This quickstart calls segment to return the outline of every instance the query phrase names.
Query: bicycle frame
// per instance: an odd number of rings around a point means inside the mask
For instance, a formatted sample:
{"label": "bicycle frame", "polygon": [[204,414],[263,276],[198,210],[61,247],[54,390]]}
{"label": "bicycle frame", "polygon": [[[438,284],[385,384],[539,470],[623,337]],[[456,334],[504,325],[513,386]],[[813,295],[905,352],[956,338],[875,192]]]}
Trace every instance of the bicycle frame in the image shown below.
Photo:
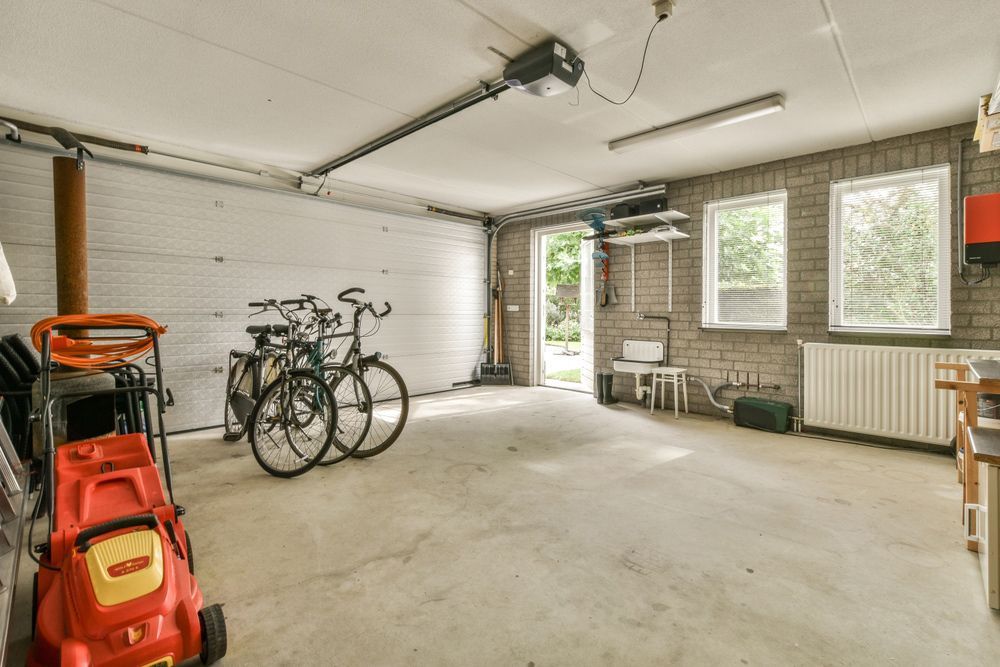
{"label": "bicycle frame", "polygon": [[[365,357],[362,356],[361,343],[363,337],[361,329],[362,318],[365,312],[370,307],[362,306],[355,306],[351,330],[343,333],[332,333],[326,337],[330,339],[341,338],[353,338],[342,359],[338,361],[334,356],[337,350],[325,352],[322,360],[325,364],[349,368],[363,377],[364,363]],[[376,360],[381,357],[381,353],[376,353],[371,357]]]}
{"label": "bicycle frame", "polygon": [[255,347],[249,351],[239,351],[234,349],[230,351],[229,364],[229,375],[231,377],[235,361],[244,358],[248,359],[251,363],[247,363],[236,385],[237,387],[241,384],[247,373],[252,373],[255,366],[257,373],[256,377],[252,376],[251,398],[258,398],[263,387],[263,380],[265,376],[265,363],[268,351],[274,351],[281,350],[283,346],[271,342],[267,334],[263,333],[255,336]]}

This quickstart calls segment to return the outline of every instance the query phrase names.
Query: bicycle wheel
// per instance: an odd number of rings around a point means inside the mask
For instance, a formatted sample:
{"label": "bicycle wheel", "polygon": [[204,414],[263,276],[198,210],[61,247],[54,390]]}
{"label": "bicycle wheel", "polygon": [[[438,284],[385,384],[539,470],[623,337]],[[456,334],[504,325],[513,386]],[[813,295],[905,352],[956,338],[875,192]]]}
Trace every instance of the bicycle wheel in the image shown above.
{"label": "bicycle wheel", "polygon": [[225,433],[223,437],[226,441],[236,441],[242,438],[246,432],[248,420],[254,405],[254,389],[256,384],[254,377],[257,372],[255,366],[251,361],[250,355],[241,354],[231,368],[227,382],[224,421]]}
{"label": "bicycle wheel", "polygon": [[280,477],[295,477],[308,471],[322,459],[331,446],[336,431],[337,411],[333,393],[328,384],[315,374],[297,374],[280,378],[265,388],[251,415],[249,433],[252,450],[257,461],[269,474]]}
{"label": "bicycle wheel", "polygon": [[322,368],[324,377],[333,391],[337,408],[337,431],[330,449],[319,465],[330,465],[338,462],[354,453],[362,443],[367,435],[372,422],[371,397],[368,387],[358,374],[346,367],[335,365],[327,365]]}
{"label": "bicycle wheel", "polygon": [[371,425],[364,440],[353,455],[360,458],[375,456],[389,448],[399,436],[405,424],[408,414],[408,393],[403,379],[393,367],[383,361],[370,361],[363,364],[362,377],[370,392],[372,403],[372,414]]}

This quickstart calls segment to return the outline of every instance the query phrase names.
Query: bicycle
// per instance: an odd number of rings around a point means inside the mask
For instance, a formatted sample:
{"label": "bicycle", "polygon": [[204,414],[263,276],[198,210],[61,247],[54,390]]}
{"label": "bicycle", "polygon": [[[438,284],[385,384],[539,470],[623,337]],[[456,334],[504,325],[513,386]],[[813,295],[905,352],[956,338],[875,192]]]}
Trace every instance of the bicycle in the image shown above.
{"label": "bicycle", "polygon": [[[263,387],[271,383],[277,377],[283,357],[278,354],[280,347],[271,343],[271,336],[286,336],[288,332],[288,324],[247,325],[246,332],[254,337],[254,349],[248,352],[234,350],[230,351],[230,361],[226,392],[224,419],[225,432],[222,439],[231,442],[239,441],[246,433],[248,420]],[[247,304],[250,307],[262,307],[275,300]]]}
{"label": "bicycle", "polygon": [[[361,348],[361,339],[373,335],[377,331],[382,319],[392,312],[390,304],[385,302],[386,309],[381,313],[377,312],[370,302],[362,302],[349,295],[366,293],[363,288],[355,287],[342,291],[337,297],[339,301],[350,304],[354,309],[351,331],[339,334],[335,333],[328,338],[352,338],[351,343],[343,358],[324,365],[325,373],[337,372],[341,369],[349,369],[361,378],[368,389],[371,397],[371,424],[364,440],[352,455],[359,458],[367,458],[383,452],[397,440],[407,420],[409,397],[405,382],[396,369],[382,360],[380,352],[365,356]],[[362,323],[365,313],[369,313],[377,319],[375,329],[362,333]],[[334,358],[338,350],[334,349],[327,354],[327,358]]]}
{"label": "bicycle", "polygon": [[324,379],[308,368],[296,368],[293,362],[300,320],[290,309],[272,299],[251,305],[262,308],[261,312],[277,310],[288,323],[287,343],[284,347],[284,362],[279,371],[279,376],[262,390],[249,419],[249,439],[255,459],[266,472],[275,476],[289,478],[306,473],[324,458],[335,439],[337,422],[337,408],[333,391]]}
{"label": "bicycle", "polygon": [[[331,315],[332,310],[321,298],[303,293],[302,298],[280,301],[283,306],[298,306],[293,312],[300,310],[312,310],[311,315],[300,335],[300,339],[289,341],[293,348],[293,366],[297,368],[308,368],[327,381],[333,391],[337,407],[337,426],[333,446],[319,464],[324,466],[334,464],[355,453],[366,437],[372,422],[372,399],[367,385],[360,375],[351,368],[325,363],[327,342],[336,336],[335,331],[341,324],[341,317],[339,313]],[[319,307],[316,303],[322,303],[325,307]]]}

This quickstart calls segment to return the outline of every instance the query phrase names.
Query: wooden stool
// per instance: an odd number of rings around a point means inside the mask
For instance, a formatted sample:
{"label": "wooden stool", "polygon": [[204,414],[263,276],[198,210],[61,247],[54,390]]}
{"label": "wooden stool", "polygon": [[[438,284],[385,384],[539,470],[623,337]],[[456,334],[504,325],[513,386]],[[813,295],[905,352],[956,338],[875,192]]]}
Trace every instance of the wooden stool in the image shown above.
{"label": "wooden stool", "polygon": [[679,419],[678,404],[678,390],[682,387],[684,402],[684,411],[688,414],[688,395],[686,383],[686,368],[670,367],[658,367],[652,371],[652,387],[650,403],[650,413],[653,413],[657,391],[657,385],[660,385],[661,409],[665,409],[665,397],[667,385],[672,383],[674,395],[674,407],[675,419]]}

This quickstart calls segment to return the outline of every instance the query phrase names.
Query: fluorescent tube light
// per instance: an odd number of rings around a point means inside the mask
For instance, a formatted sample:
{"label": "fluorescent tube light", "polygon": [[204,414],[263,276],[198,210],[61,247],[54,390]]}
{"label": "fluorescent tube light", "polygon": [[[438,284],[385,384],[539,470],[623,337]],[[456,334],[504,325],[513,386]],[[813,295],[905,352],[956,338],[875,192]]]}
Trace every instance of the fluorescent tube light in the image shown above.
{"label": "fluorescent tube light", "polygon": [[778,93],[767,97],[744,103],[680,121],[611,141],[608,145],[609,150],[617,152],[625,152],[656,141],[671,140],[708,130],[738,123],[785,110],[784,97]]}

